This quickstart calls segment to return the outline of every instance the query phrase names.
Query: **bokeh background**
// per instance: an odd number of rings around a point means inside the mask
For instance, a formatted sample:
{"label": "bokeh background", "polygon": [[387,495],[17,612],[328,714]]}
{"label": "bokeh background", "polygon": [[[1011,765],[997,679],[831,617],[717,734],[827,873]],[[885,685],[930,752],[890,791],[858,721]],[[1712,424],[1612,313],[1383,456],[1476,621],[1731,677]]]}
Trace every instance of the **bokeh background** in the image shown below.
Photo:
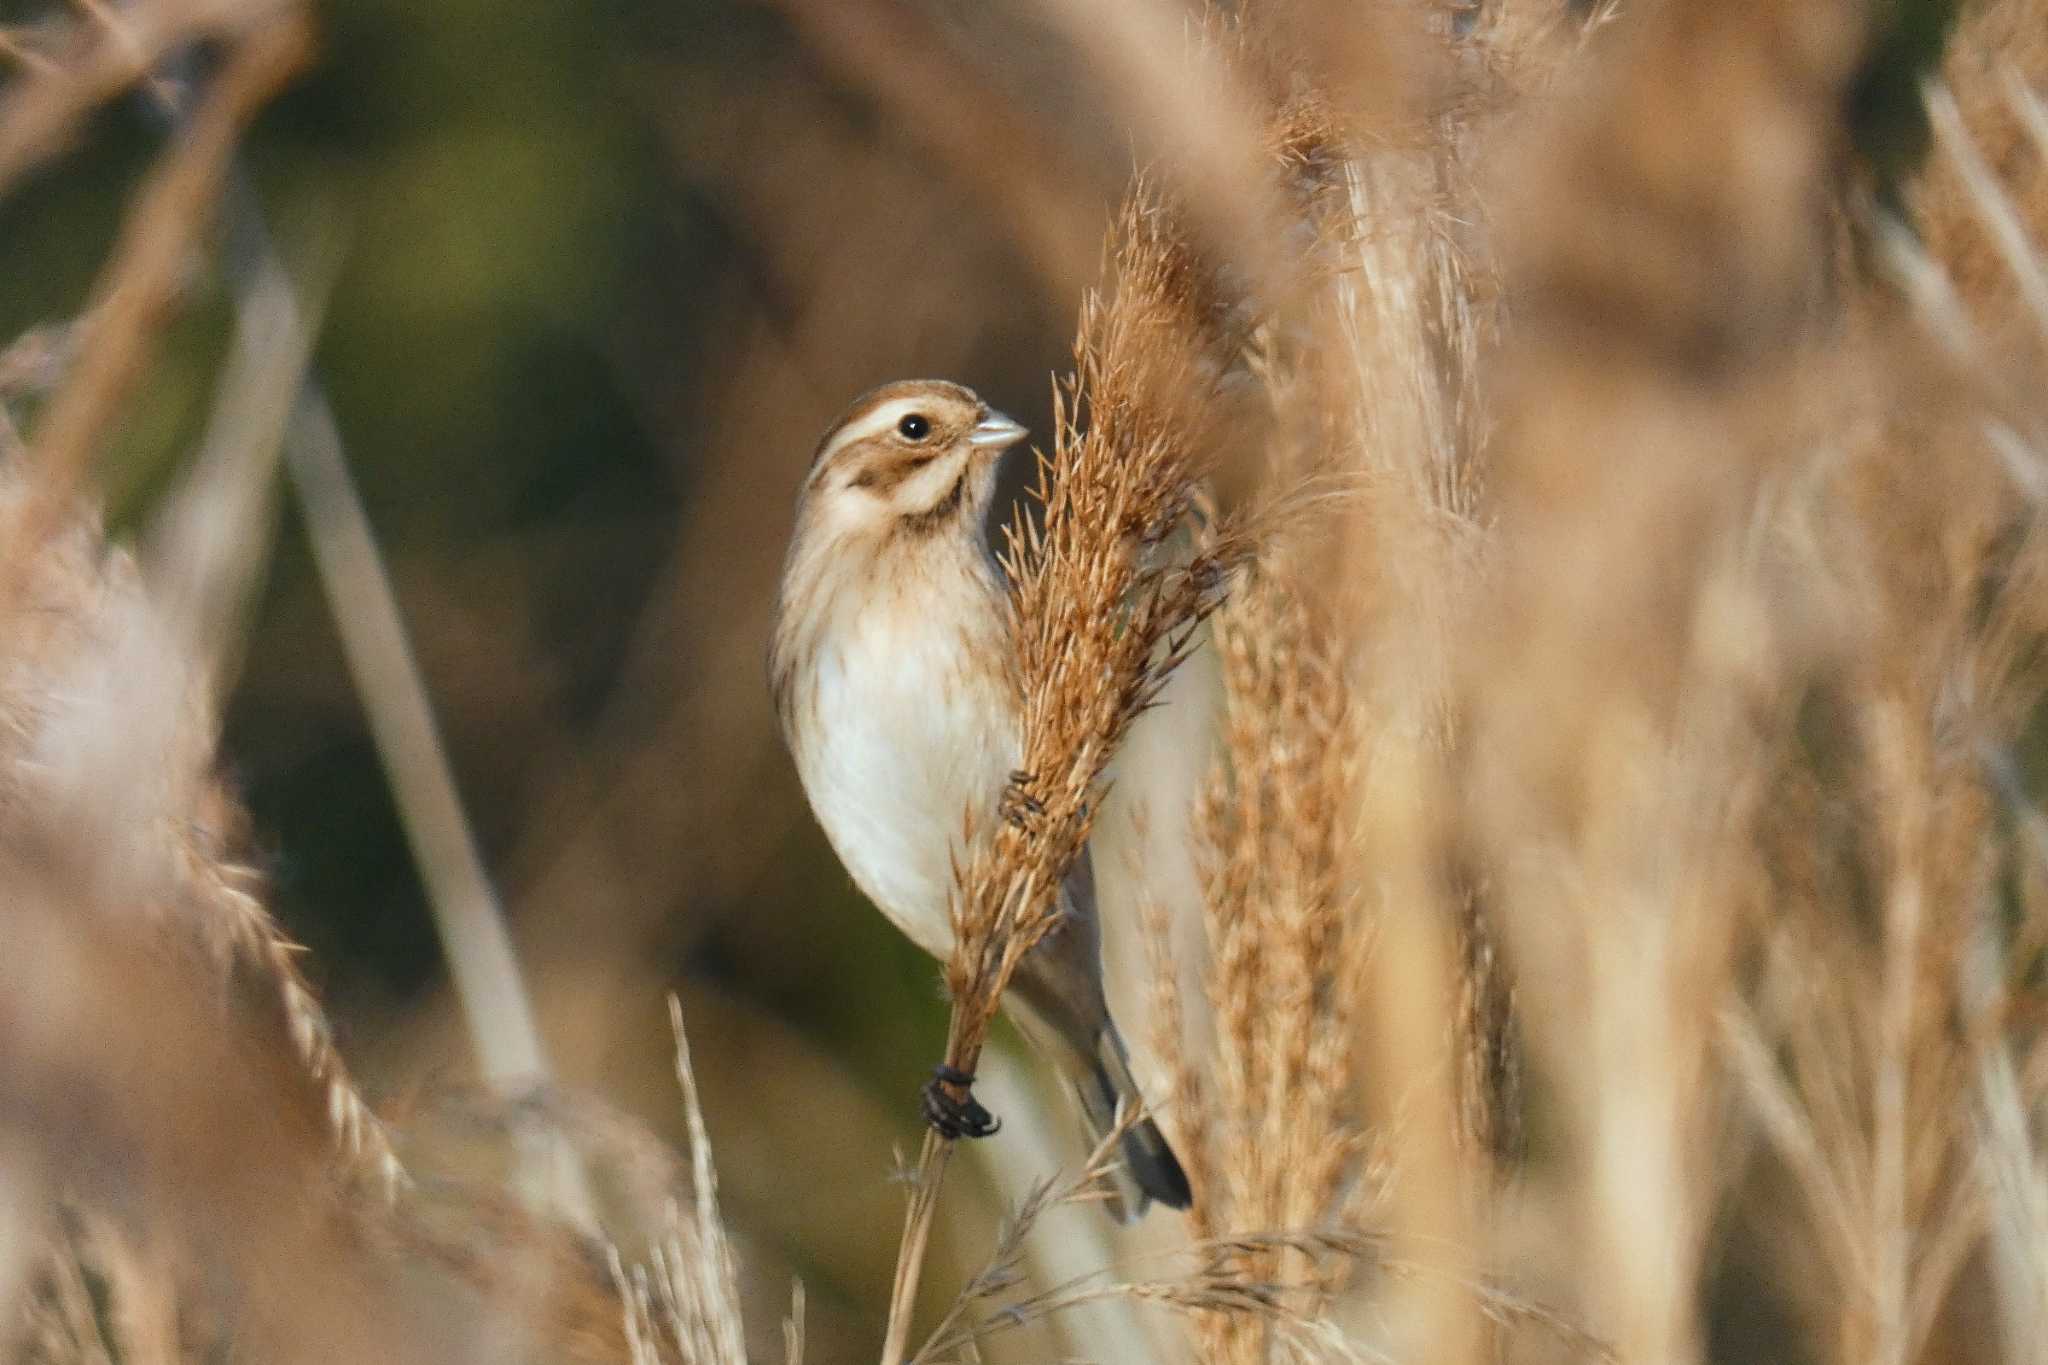
{"label": "bokeh background", "polygon": [[[1112,204],[1148,148],[1121,115],[1114,75],[1032,7],[800,0],[760,6],[681,0],[345,0],[323,7],[318,63],[258,121],[241,165],[322,323],[316,365],[390,566],[471,820],[506,906],[560,1077],[672,1133],[679,1123],[662,999],[681,992],[731,1217],[754,1270],[803,1275],[819,1350],[875,1339],[901,1211],[890,1154],[917,1141],[914,1092],[941,1050],[945,1015],[933,967],[860,901],[810,819],[772,724],[763,661],[792,496],[819,432],[867,385],[916,374],[957,378],[1041,433]],[[473,1067],[413,860],[293,509],[288,504],[227,717],[224,753],[255,816],[277,907],[337,1017],[344,1051],[396,1113],[473,1083]],[[0,203],[0,338],[76,315],[161,130],[140,101],[97,118],[85,143]],[[116,528],[136,526],[203,423],[229,323],[224,281],[198,268],[171,340],[100,472]],[[1874,60],[1857,110],[1871,156],[1908,167],[1919,132],[1904,110],[1952,6],[1899,0],[1894,40]],[[37,8],[8,0],[5,22],[30,22]]]}

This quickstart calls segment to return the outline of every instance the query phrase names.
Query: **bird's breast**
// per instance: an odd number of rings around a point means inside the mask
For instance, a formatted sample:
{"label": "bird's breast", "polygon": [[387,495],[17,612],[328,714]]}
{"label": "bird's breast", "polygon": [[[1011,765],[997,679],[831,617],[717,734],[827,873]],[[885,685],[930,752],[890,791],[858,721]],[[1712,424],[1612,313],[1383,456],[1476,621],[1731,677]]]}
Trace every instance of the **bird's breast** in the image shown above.
{"label": "bird's breast", "polygon": [[955,858],[965,862],[964,822],[971,809],[982,832],[991,827],[1002,785],[1019,760],[1018,712],[1001,665],[1009,641],[989,604],[940,601],[916,610],[873,611],[838,623],[817,641],[811,704],[794,746],[806,793],[831,842],[861,890],[912,939],[936,957],[949,954],[953,938],[949,908]]}

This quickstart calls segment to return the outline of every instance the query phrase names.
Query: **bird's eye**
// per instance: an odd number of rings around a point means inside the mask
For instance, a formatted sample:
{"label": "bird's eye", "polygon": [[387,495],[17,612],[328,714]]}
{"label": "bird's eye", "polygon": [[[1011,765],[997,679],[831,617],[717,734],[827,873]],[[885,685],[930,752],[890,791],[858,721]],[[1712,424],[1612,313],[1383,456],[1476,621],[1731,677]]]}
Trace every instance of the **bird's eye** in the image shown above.
{"label": "bird's eye", "polygon": [[899,422],[897,428],[901,436],[910,441],[920,441],[930,433],[931,427],[929,420],[921,414],[912,413],[903,417]]}

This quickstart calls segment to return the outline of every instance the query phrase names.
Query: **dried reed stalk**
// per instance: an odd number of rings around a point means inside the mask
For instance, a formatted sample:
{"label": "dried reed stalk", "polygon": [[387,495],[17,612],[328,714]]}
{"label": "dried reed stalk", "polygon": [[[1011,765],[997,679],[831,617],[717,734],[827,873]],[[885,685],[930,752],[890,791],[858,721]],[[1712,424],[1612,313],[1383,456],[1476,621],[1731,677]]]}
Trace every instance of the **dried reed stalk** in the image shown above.
{"label": "dried reed stalk", "polygon": [[[953,1002],[945,1065],[972,1076],[1003,990],[1021,959],[1055,926],[1057,886],[1085,846],[1098,808],[1102,773],[1134,717],[1148,705],[1193,642],[1195,626],[1216,606],[1225,575],[1245,549],[1241,531],[1223,529],[1189,563],[1166,563],[1158,551],[1188,518],[1216,422],[1217,361],[1225,323],[1212,274],[1195,259],[1156,188],[1147,183],[1126,204],[1116,234],[1117,283],[1113,296],[1084,304],[1074,374],[1057,392],[1054,449],[1041,463],[1035,494],[1044,519],[1014,535],[1005,560],[1011,578],[1016,665],[1024,697],[1024,765],[1003,795],[999,821],[984,839],[971,838],[952,911],[957,941],[946,978]],[[929,1134],[921,1154],[898,1260],[883,1358],[901,1359],[930,1223],[950,1144]]]}
{"label": "dried reed stalk", "polygon": [[[453,776],[375,538],[348,470],[338,427],[317,382],[273,387],[292,485],[303,505],[317,565],[415,854],[486,1080],[508,1099],[545,1086],[550,1070],[502,912],[462,809]],[[304,340],[299,301],[272,243],[253,194],[238,184],[226,217],[239,254],[235,284],[240,314],[273,316],[276,329]],[[550,1134],[529,1136],[528,1198],[553,1206],[587,1230],[595,1230],[595,1214],[585,1172],[567,1149]],[[131,18],[81,0],[104,38],[134,52],[148,49]],[[193,120],[178,89],[161,79],[148,86],[153,107],[175,129],[188,134]],[[247,497],[268,486],[268,478],[246,475],[223,483]],[[245,910],[252,922],[266,918],[252,900]]]}
{"label": "dried reed stalk", "polygon": [[[92,1200],[101,1213],[93,1243],[119,1314],[121,1359],[167,1359],[177,1318],[207,1298],[171,1276],[238,1285],[249,1339],[318,1360],[361,1346],[407,1359],[437,1335],[406,1312],[366,1309],[388,1289],[388,1269],[352,1242],[350,1195],[336,1191],[335,1135],[346,1150],[340,1172],[370,1171],[385,1192],[398,1170],[381,1128],[350,1083],[289,944],[259,902],[259,878],[241,862],[242,816],[213,776],[214,684],[262,551],[272,460],[311,342],[262,289],[242,316],[203,449],[157,523],[143,566],[101,544],[96,523],[73,499],[90,451],[149,354],[246,120],[305,58],[308,32],[296,12],[148,11],[139,36],[102,25],[76,70],[58,61],[9,94],[0,143],[27,150],[119,85],[112,50],[131,39],[141,49],[210,29],[237,34],[192,124],[140,191],[88,320],[9,383],[59,389],[0,484],[7,650],[0,660],[0,834],[9,894],[8,1188],[25,1216],[9,1225],[9,1271],[39,1246],[58,1200]],[[368,1343],[353,1330],[358,1313],[379,1318]],[[18,1304],[12,1273],[0,1299]]]}
{"label": "dried reed stalk", "polygon": [[[290,954],[233,858],[241,818],[211,774],[210,633],[248,583],[247,561],[260,546],[261,475],[282,423],[275,392],[295,390],[307,341],[257,327],[241,338],[208,446],[153,544],[148,586],[129,559],[107,553],[90,521],[71,519],[9,566],[18,576],[0,668],[0,713],[7,717],[0,827],[8,900],[7,1123],[9,1160],[46,1183],[22,1245],[35,1246],[58,1198],[86,1201],[115,1228],[99,1245],[144,1248],[120,1284],[122,1310],[156,1323],[167,1313],[221,1314],[227,1301],[172,1281],[166,1259],[194,1284],[238,1287],[237,1325],[261,1349],[336,1360],[365,1343],[358,1315],[375,1317],[368,1348],[430,1359],[436,1329],[388,1303],[390,1268],[355,1242],[352,1213],[359,1196],[333,1158],[337,1128],[373,1169],[394,1169],[381,1132],[346,1079]],[[178,1309],[144,1310],[152,1295],[179,1295]],[[10,470],[6,498],[31,496]],[[124,1329],[123,1359],[134,1355],[134,1325]]]}
{"label": "dried reed stalk", "polygon": [[[1063,1179],[1043,1177],[1027,1188],[1003,1222],[984,1264],[969,1278],[918,1349],[907,1358],[911,1365],[931,1365],[965,1355],[992,1332],[1050,1315],[1031,1295],[1018,1296],[1019,1286],[1026,1282],[1025,1261],[1028,1240],[1049,1210],[1072,1205],[1098,1205],[1113,1190],[1112,1175],[1120,1140],[1140,1115],[1129,1112],[1100,1139],[1076,1173]],[[1075,1283],[1093,1282],[1101,1272],[1084,1272]]]}
{"label": "dried reed stalk", "polygon": [[[1209,954],[1205,1000],[1215,1019],[1213,1059],[1178,1057],[1175,1073],[1201,1089],[1175,1096],[1181,1107],[1203,1113],[1199,1143],[1184,1142],[1183,1158],[1199,1196],[1190,1231],[1207,1240],[1268,1230],[1358,1226],[1379,1192],[1362,1168],[1370,1153],[1353,1093],[1358,1068],[1352,1050],[1361,946],[1352,937],[1368,931],[1340,877],[1345,865],[1339,846],[1355,794],[1354,750],[1327,740],[1347,731],[1347,687],[1332,651],[1333,637],[1310,620],[1305,584],[1281,552],[1263,554],[1241,590],[1213,621],[1225,693],[1220,767],[1197,803],[1194,833],[1204,856],[1204,917]],[[1317,1317],[1339,1269],[1277,1242],[1212,1262],[1208,1272],[1268,1286],[1302,1318]],[[1200,1320],[1200,1354],[1206,1361],[1268,1360],[1285,1317],[1225,1311]]]}
{"label": "dried reed stalk", "polygon": [[[2040,1322],[2035,1251],[2020,1251],[2042,1207],[2039,1160],[2020,1114],[2039,1101],[2022,1063],[2038,1033],[2018,1004],[2019,960],[2041,936],[2036,874],[2021,843],[2039,814],[2012,755],[2029,743],[2042,697],[2039,504],[2030,494],[2044,430],[2036,376],[2048,355],[2048,323],[2027,282],[2042,269],[2041,147],[2027,148],[2025,87],[2048,78],[2048,60],[2025,5],[1987,5],[1959,30],[1948,70],[1954,89],[1929,91],[1935,151],[1914,197],[1927,248],[1888,234],[1881,248],[1908,304],[1862,300],[1839,347],[1846,368],[1865,377],[1847,400],[1865,419],[1826,486],[1847,514],[1815,518],[1854,610],[1815,690],[1826,703],[1805,726],[1806,747],[1776,776],[1779,804],[1819,834],[1802,845],[1768,838],[1784,910],[1765,936],[1766,986],[1725,1020],[1730,1066],[1774,1156],[1795,1176],[1798,1215],[1781,1235],[1826,1272],[1828,1288],[1805,1307],[1827,1352],[1895,1360],[1989,1347],[1957,1321],[1958,1306],[1990,1296],[2016,1358]],[[1932,460],[1948,472],[1937,488],[1917,475]]]}
{"label": "dried reed stalk", "polygon": [[[6,1082],[10,1155],[22,1140],[40,1154],[51,1188],[76,1191],[122,1222],[172,1242],[197,1283],[238,1287],[236,1322],[251,1350],[310,1361],[358,1359],[362,1350],[393,1360],[443,1358],[434,1343],[443,1330],[398,1303],[387,1267],[355,1241],[346,1204],[335,1198],[329,1128],[320,1106],[309,1102],[300,1061],[254,1018],[222,1013],[209,964],[140,922],[141,903],[105,903],[89,892],[95,874],[73,863],[62,836],[38,848],[32,833],[16,825],[5,870],[10,893],[7,1007],[0,1025],[12,1062]],[[140,889],[175,898],[170,885]]]}

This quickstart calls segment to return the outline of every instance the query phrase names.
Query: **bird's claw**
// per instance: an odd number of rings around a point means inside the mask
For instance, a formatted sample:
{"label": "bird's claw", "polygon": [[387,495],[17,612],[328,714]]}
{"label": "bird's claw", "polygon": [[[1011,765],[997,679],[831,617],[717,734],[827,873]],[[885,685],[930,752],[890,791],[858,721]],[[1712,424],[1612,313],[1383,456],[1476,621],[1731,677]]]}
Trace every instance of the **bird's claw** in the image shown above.
{"label": "bird's claw", "polygon": [[970,1089],[974,1076],[943,1064],[934,1069],[933,1077],[923,1088],[922,1096],[924,1116],[933,1129],[948,1140],[990,1137],[1001,1128],[1000,1121],[971,1096]]}
{"label": "bird's claw", "polygon": [[1020,828],[1027,828],[1030,822],[1045,813],[1044,802],[1034,795],[1030,789],[1035,780],[1031,773],[1019,769],[1010,774],[999,802],[1000,815],[1005,821]]}

